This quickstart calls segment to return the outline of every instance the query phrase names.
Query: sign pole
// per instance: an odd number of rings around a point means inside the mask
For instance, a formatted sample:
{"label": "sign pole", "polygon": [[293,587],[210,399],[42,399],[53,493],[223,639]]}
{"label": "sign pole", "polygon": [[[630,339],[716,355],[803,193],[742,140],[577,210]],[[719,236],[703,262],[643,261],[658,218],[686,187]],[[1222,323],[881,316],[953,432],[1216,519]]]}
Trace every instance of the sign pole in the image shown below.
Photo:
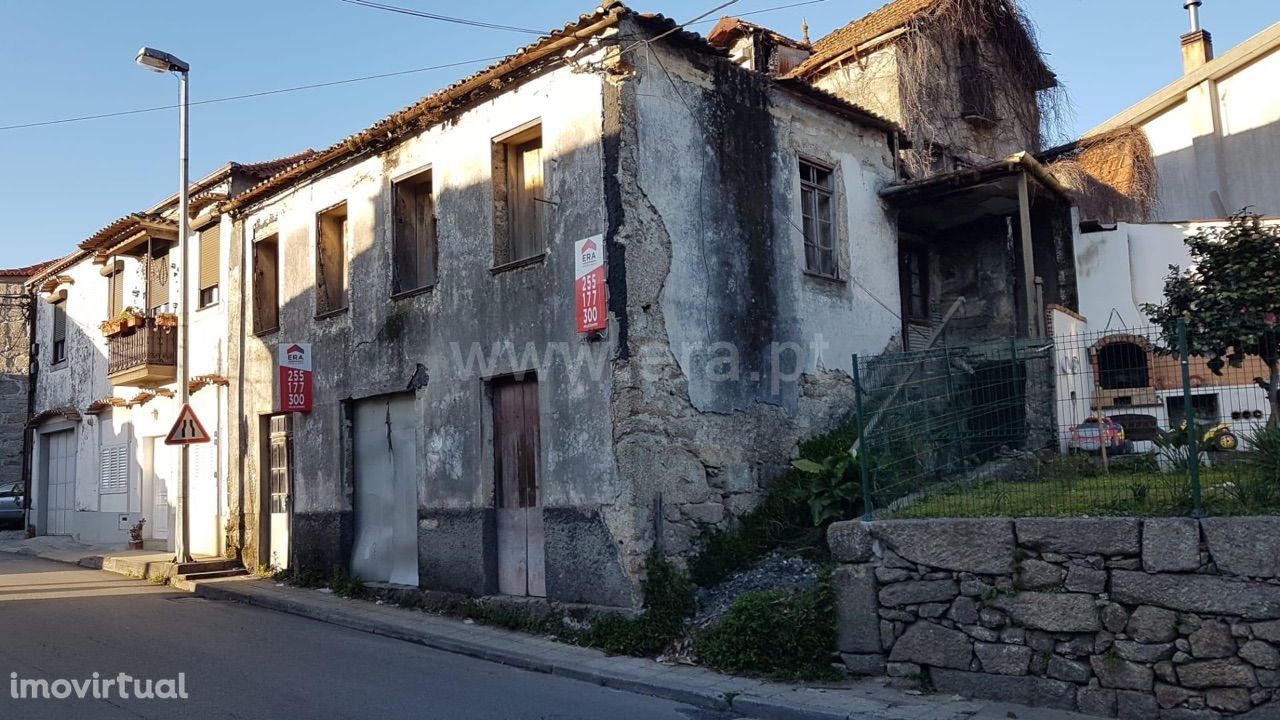
{"label": "sign pole", "polygon": [[[188,141],[188,71],[180,73],[180,171],[179,212],[179,245],[181,261],[181,280],[178,340],[180,352],[179,393],[179,403],[186,409],[189,398],[189,355],[188,318],[189,268],[190,262],[188,237],[189,232]],[[180,452],[180,480],[177,511],[179,531],[175,558],[178,563],[187,563],[192,561],[190,550],[190,518],[189,503],[190,475],[189,448],[184,443]]]}

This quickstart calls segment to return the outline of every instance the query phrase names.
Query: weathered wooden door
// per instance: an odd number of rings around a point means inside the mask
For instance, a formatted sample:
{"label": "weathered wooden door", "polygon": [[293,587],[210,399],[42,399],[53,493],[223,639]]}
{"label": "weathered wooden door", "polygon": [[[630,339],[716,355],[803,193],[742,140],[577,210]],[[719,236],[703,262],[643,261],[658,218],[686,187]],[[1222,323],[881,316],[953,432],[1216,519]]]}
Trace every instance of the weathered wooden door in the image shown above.
{"label": "weathered wooden door", "polygon": [[539,483],[540,463],[538,385],[535,379],[497,383],[493,386],[494,452],[497,517],[499,592],[511,595],[545,596],[544,530]]}

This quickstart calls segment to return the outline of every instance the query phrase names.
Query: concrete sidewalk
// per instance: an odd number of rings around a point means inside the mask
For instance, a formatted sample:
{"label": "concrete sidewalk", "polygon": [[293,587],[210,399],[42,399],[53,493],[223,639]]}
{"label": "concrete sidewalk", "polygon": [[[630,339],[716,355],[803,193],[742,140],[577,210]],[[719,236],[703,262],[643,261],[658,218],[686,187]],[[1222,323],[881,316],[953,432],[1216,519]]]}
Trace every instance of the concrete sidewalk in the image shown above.
{"label": "concrete sidewalk", "polygon": [[[1053,710],[945,696],[912,694],[887,687],[883,679],[867,679],[822,686],[804,687],[724,675],[703,668],[665,665],[649,659],[616,656],[536,636],[370,601],[345,599],[326,591],[296,588],[272,580],[240,577],[186,582],[197,595],[214,600],[235,601],[532,671],[557,675],[614,688],[764,720],[1006,720],[1016,718],[1043,720],[1086,720],[1087,716]],[[0,536],[0,552],[15,553],[137,576],[125,570],[157,554],[153,551],[130,551],[80,544],[65,538],[22,538]]]}

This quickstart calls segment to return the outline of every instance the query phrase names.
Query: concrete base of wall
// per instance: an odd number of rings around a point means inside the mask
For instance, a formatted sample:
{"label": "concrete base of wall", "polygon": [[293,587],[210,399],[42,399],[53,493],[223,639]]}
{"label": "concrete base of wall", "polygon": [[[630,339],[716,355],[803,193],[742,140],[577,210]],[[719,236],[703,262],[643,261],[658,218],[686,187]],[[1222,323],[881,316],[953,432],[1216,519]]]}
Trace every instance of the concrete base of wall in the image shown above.
{"label": "concrete base of wall", "polygon": [[497,592],[496,522],[493,508],[477,509],[419,510],[418,521],[420,583],[424,588],[473,595],[489,595]]}

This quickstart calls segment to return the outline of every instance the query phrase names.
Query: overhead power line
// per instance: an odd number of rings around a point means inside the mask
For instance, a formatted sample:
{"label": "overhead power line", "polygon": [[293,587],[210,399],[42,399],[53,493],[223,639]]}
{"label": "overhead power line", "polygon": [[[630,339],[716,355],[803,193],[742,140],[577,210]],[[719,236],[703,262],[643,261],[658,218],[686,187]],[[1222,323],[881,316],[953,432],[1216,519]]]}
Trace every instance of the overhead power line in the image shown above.
{"label": "overhead power line", "polygon": [[[493,56],[400,71],[390,72],[332,81],[322,82],[230,96],[192,101],[188,104],[192,106],[213,104],[328,87],[412,74],[498,60],[506,56]],[[144,108],[34,122],[0,126],[0,131],[46,126],[141,114],[179,108],[177,104]]]}
{"label": "overhead power line", "polygon": [[543,35],[548,33],[545,31],[515,26],[504,25],[437,14],[394,5],[372,2],[368,0],[341,0],[349,4],[433,20],[482,28]]}

